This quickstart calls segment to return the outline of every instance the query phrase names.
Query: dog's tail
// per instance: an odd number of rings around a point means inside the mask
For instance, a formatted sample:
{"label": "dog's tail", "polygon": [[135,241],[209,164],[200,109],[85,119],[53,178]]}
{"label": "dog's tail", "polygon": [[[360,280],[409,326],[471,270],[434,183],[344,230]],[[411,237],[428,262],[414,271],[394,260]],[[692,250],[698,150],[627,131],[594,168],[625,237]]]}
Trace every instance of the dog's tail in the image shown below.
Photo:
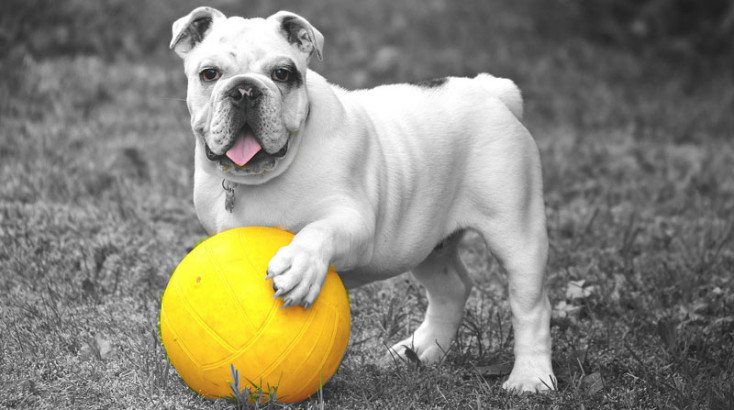
{"label": "dog's tail", "polygon": [[480,80],[484,87],[493,95],[500,99],[519,120],[522,120],[523,116],[523,101],[521,93],[519,89],[514,82],[508,79],[496,77],[486,73],[483,73],[476,76],[476,79]]}

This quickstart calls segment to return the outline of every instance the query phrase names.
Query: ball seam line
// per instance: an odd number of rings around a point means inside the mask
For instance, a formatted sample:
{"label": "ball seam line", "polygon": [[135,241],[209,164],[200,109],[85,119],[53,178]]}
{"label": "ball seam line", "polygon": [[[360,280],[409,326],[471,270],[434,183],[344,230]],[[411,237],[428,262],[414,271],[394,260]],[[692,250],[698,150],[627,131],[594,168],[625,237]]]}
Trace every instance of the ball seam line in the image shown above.
{"label": "ball seam line", "polygon": [[222,365],[232,363],[230,362],[249,349],[252,345],[256,343],[266,330],[271,321],[276,317],[277,308],[270,310],[268,316],[261,327],[245,344],[236,350],[232,351],[230,355],[213,363],[200,366],[204,370],[209,370],[217,368]]}
{"label": "ball seam line", "polygon": [[[258,341],[260,337],[264,334],[270,324],[276,316],[278,305],[277,307],[278,301],[273,299],[268,315],[257,330],[256,330],[245,344],[239,347],[230,349],[230,355],[215,362],[199,366],[204,370],[211,370],[223,365],[232,363],[233,360],[246,351],[254,344]],[[255,266],[252,262],[251,266]]]}
{"label": "ball seam line", "polygon": [[[161,318],[170,332],[173,339],[176,343],[175,344],[179,346],[186,356],[195,364],[199,365],[198,360],[196,360],[191,352],[185,345],[181,340],[180,337],[168,319],[168,315],[166,313],[162,308],[161,313]],[[165,349],[165,344],[163,341],[163,337],[161,337],[161,341],[164,345]]]}
{"label": "ball seam line", "polygon": [[[203,330],[210,336],[217,341],[220,345],[231,353],[235,353],[236,349],[232,346],[208,325],[197,311],[187,303],[181,303],[187,311],[200,327]],[[185,299],[181,290],[179,281],[175,281],[177,291],[184,301]],[[195,362],[200,366],[206,366],[206,363]],[[204,251],[208,253],[210,252],[208,248],[204,247]]]}
{"label": "ball seam line", "polygon": [[[324,365],[331,355],[334,345],[339,326],[337,325],[340,318],[339,312],[331,306],[327,306],[332,313],[332,318],[333,322],[331,328],[332,328],[330,342],[327,350],[328,354],[324,355],[318,366],[319,372],[310,379],[303,386],[294,396],[299,397],[306,390],[311,390],[312,384],[316,379],[317,376],[323,380],[323,375]],[[315,343],[308,353],[307,357],[311,357],[314,351],[316,351],[319,346]],[[322,332],[319,336],[319,339],[323,333],[323,327]]]}
{"label": "ball seam line", "polygon": [[[254,378],[258,379],[270,373],[294,350],[298,343],[309,328],[315,317],[315,315],[309,315],[308,319],[302,326],[298,334],[291,341],[285,349],[281,353],[278,358],[259,374],[259,375]],[[289,307],[292,308],[298,308],[296,307]]]}
{"label": "ball seam line", "polygon": [[[242,308],[243,304],[237,294],[232,290],[232,286],[226,274],[225,275],[217,261],[216,255],[214,253],[209,247],[205,248],[210,265],[214,267],[216,273],[223,284],[223,288],[228,292],[231,298],[236,301],[237,311],[242,317],[243,315],[246,322],[247,322],[251,329],[256,329],[257,327],[244,308]],[[255,266],[249,258],[243,258],[243,262],[245,260],[249,263],[251,268]],[[231,346],[233,352],[237,351],[239,347]],[[245,257],[247,257],[247,252],[244,252]]]}

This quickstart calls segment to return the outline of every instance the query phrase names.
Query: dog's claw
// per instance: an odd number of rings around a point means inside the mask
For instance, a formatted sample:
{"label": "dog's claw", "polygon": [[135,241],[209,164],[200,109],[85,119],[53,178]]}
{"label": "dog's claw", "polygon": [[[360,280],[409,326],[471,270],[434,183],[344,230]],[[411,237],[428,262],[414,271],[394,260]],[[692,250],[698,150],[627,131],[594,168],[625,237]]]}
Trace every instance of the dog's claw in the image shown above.
{"label": "dog's claw", "polygon": [[[327,265],[318,252],[292,243],[277,252],[275,256],[271,259],[267,277],[272,278],[272,286],[275,291],[274,298],[281,297],[284,301],[283,307],[298,305],[310,307],[316,298],[323,284],[327,269]],[[287,267],[282,269],[279,267]]]}

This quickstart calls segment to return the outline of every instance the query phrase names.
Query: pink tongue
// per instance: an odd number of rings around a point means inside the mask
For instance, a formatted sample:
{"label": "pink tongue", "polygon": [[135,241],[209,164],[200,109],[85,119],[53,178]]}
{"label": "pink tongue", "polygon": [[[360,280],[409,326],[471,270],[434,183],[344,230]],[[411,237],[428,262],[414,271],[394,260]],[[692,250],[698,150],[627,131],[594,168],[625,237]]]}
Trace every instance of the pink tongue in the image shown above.
{"label": "pink tongue", "polygon": [[234,145],[226,152],[226,156],[239,166],[244,166],[253,156],[259,152],[262,148],[251,132],[246,132],[245,134],[238,137]]}

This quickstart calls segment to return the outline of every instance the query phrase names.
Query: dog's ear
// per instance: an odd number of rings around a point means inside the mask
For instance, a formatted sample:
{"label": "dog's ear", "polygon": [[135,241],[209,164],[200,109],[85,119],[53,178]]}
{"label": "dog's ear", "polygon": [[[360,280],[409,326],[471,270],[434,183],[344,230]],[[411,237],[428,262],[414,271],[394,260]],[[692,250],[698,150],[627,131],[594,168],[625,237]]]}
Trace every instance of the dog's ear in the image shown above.
{"label": "dog's ear", "polygon": [[177,53],[182,59],[197,45],[202,41],[211,30],[216,21],[226,19],[226,16],[218,10],[210,7],[198,7],[185,16],[174,22],[172,26],[172,39],[169,47]]}
{"label": "dog's ear", "polygon": [[324,39],[323,35],[304,18],[294,13],[286,11],[280,11],[267,18],[278,23],[282,33],[291,44],[298,48],[298,50],[308,55],[308,59],[315,53],[319,61],[323,60],[322,54],[323,50]]}

